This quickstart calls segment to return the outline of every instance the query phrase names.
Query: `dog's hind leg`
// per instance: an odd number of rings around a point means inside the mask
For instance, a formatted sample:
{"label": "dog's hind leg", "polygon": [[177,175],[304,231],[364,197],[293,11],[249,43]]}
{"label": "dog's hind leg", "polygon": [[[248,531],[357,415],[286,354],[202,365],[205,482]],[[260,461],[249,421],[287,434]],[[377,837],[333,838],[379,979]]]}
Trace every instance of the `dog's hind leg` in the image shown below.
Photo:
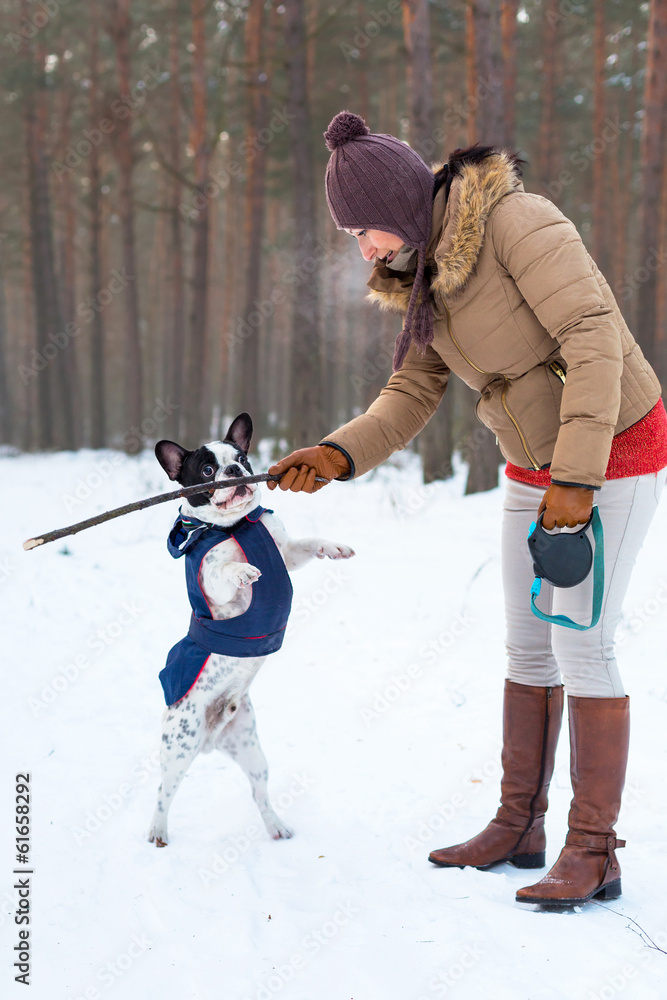
{"label": "dog's hind leg", "polygon": [[188,768],[200,750],[204,733],[202,719],[198,717],[195,702],[185,701],[167,711],[163,728],[161,750],[161,782],[158,792],[158,800],[148,837],[149,841],[155,843],[157,847],[164,847],[168,844],[167,827],[168,813],[170,806]]}
{"label": "dog's hind leg", "polygon": [[225,727],[216,743],[217,748],[229,754],[241,767],[250,781],[253,796],[269,834],[275,839],[292,837],[292,831],[276,814],[271,805],[268,794],[268,765],[257,736],[255,714],[249,698],[246,694],[239,700],[237,709],[233,718]]}

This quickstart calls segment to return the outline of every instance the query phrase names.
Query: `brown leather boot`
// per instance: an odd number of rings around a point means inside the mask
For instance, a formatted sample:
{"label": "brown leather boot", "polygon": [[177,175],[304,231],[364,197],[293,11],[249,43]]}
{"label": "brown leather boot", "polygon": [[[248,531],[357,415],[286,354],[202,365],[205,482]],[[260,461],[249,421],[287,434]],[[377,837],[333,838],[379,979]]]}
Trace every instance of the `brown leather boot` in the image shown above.
{"label": "brown leather boot", "polygon": [[547,794],[554,767],[554,759],[563,711],[563,688],[527,686],[506,680],[504,697],[501,805],[496,816],[480,834],[465,843],[431,852],[428,860],[441,867],[461,867],[470,866],[485,869],[507,860],[520,869],[544,867],[546,840],[544,830],[544,817],[547,807]]}
{"label": "brown leather boot", "polygon": [[625,846],[625,841],[617,840],[614,828],[619,813],[627,763],[629,739],[629,698],[583,698],[570,696],[568,700],[571,753],[571,776],[574,793],[569,815],[569,830],[564,847],[555,865],[539,883],[519,890],[516,895],[516,901],[566,906],[582,904],[592,898],[613,899],[621,895],[621,873],[614,849]]}

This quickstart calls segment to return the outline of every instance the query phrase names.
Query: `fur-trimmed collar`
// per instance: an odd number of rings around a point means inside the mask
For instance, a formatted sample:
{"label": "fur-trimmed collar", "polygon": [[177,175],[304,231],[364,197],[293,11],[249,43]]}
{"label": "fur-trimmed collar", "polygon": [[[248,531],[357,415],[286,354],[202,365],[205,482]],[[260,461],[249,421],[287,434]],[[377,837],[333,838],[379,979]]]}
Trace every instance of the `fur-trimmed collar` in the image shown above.
{"label": "fur-trimmed collar", "polygon": [[[519,160],[513,153],[503,150],[490,152],[475,147],[471,150],[457,150],[449,158],[446,165],[453,176],[445,206],[445,183],[440,187],[434,199],[431,241],[427,251],[427,261],[434,272],[431,278],[431,289],[445,298],[460,293],[474,274],[484,238],[487,219],[497,202],[509,193],[523,190]],[[374,268],[368,284],[370,290],[367,299],[385,309],[405,313],[410,296],[414,274],[392,271],[380,261]],[[441,163],[431,167],[436,175],[444,167]]]}

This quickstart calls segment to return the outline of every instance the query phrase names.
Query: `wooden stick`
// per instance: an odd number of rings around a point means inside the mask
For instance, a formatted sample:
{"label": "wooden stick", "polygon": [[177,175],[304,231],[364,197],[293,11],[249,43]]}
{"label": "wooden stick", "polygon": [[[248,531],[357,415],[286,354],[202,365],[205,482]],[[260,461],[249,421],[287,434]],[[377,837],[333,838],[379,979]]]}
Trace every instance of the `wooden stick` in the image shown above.
{"label": "wooden stick", "polygon": [[[48,532],[40,536],[26,540],[23,544],[23,549],[27,551],[41,545],[79,532],[88,528],[131,512],[179,498],[185,497],[204,492],[211,492],[217,489],[270,481],[279,481],[282,476],[265,473],[249,476],[245,476],[207,483],[183,488],[179,490],[140,500],[100,514],[83,521],[67,527]],[[317,476],[316,481],[327,482],[329,481]]]}

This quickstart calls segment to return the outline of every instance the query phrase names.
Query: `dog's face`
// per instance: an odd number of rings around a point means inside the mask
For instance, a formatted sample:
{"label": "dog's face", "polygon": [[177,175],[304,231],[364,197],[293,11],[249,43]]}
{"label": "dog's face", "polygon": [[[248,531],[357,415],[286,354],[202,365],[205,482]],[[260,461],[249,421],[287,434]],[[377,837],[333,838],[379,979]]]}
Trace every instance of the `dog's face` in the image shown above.
{"label": "dog's face", "polygon": [[[253,430],[250,415],[242,412],[231,424],[223,441],[210,442],[191,452],[172,441],[160,440],[155,447],[156,457],[171,480],[176,481],[183,486],[190,486],[217,480],[252,475],[252,469],[247,457]],[[201,519],[227,528],[241,519],[258,504],[258,489],[256,483],[195,494],[183,500],[182,511]]]}

